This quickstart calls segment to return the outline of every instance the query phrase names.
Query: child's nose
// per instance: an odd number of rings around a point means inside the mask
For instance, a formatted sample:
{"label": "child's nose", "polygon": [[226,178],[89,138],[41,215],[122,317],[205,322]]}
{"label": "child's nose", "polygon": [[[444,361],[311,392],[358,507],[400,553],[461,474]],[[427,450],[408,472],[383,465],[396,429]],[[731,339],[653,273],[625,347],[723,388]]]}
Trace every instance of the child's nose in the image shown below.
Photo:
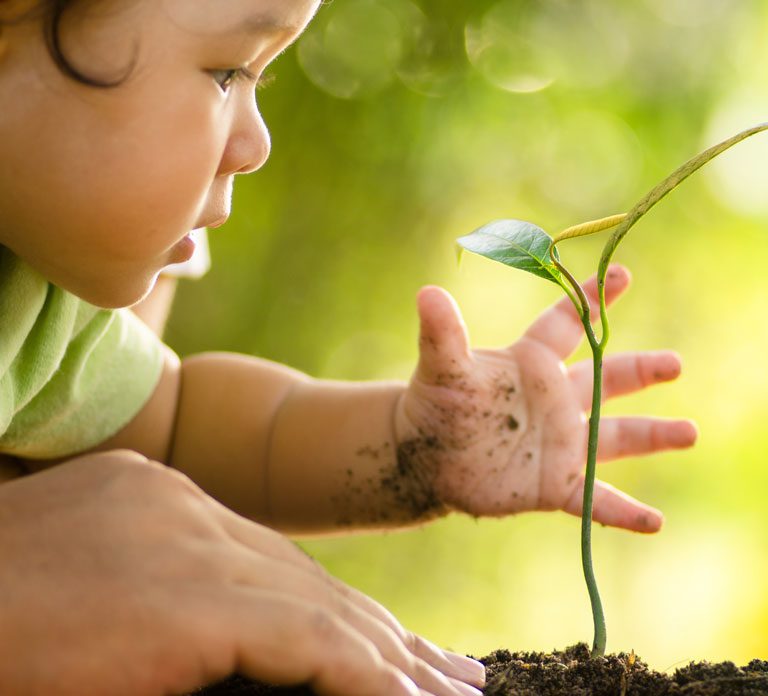
{"label": "child's nose", "polygon": [[219,170],[220,175],[243,174],[252,172],[260,168],[265,163],[269,156],[271,147],[270,137],[266,125],[255,104],[253,103],[238,116],[233,124]]}

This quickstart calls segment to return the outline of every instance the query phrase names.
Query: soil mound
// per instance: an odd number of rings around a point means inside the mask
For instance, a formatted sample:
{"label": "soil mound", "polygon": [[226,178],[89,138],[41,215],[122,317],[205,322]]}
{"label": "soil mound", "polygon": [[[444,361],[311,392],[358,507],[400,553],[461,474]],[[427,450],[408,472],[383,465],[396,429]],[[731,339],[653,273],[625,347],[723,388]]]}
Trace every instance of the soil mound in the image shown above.
{"label": "soil mound", "polygon": [[[768,696],[768,661],[756,659],[741,668],[730,662],[714,663],[702,662],[692,663],[669,674],[654,671],[632,653],[618,653],[591,660],[588,645],[581,643],[563,650],[550,653],[496,651],[481,659],[487,670],[487,683],[484,696]],[[314,692],[306,687],[276,687],[258,683],[238,675],[194,692],[194,696],[314,696]]]}

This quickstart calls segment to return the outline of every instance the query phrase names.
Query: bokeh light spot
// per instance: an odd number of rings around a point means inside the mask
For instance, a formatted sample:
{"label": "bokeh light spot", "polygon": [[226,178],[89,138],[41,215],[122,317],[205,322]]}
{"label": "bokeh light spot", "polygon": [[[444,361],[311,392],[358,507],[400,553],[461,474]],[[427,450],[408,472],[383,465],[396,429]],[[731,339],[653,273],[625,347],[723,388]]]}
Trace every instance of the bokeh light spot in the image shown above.
{"label": "bokeh light spot", "polygon": [[356,0],[334,3],[325,13],[321,13],[297,46],[299,63],[310,81],[322,90],[338,98],[349,99],[368,96],[382,89],[392,82],[403,54],[404,44],[403,27],[397,16],[383,3],[376,0]]}
{"label": "bokeh light spot", "polygon": [[627,196],[637,192],[636,184],[642,162],[642,151],[635,133],[623,120],[611,113],[598,110],[584,109],[563,114],[547,141],[541,144],[537,185],[543,194],[561,209],[570,211],[572,215],[601,215],[623,210],[628,203]]}
{"label": "bokeh light spot", "polygon": [[518,2],[504,0],[494,6],[483,16],[479,22],[467,24],[465,31],[465,46],[467,55],[472,65],[490,82],[496,86],[509,92],[524,93],[539,91],[553,84],[554,78],[547,66],[544,54],[547,48],[529,38],[520,31],[521,19]]}
{"label": "bokeh light spot", "polygon": [[708,0],[704,2],[697,0],[646,0],[647,5],[661,20],[673,26],[688,27],[699,27],[722,18],[732,4],[730,0]]}
{"label": "bokeh light spot", "polygon": [[[706,173],[707,181],[715,197],[735,211],[745,214],[763,216],[768,215],[768,134],[757,134],[747,143],[738,145],[709,164]],[[702,148],[710,145],[753,125],[768,121],[768,100],[758,85],[751,88],[725,97],[713,114],[706,132],[706,145],[702,144]]]}

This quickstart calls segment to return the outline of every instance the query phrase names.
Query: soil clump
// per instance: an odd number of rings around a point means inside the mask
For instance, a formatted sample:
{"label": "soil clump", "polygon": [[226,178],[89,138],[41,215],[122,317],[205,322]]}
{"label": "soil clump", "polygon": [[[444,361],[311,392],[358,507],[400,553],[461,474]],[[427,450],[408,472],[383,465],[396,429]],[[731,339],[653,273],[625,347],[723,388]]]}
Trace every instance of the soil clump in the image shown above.
{"label": "soil clump", "polygon": [[[563,650],[550,653],[496,651],[480,659],[487,667],[487,681],[483,696],[768,696],[768,661],[756,659],[741,668],[730,662],[715,663],[703,662],[692,663],[669,674],[654,671],[632,653],[613,654],[591,660],[588,645],[581,643]],[[225,680],[199,690],[189,696],[316,696],[308,687],[273,687],[235,675]]]}

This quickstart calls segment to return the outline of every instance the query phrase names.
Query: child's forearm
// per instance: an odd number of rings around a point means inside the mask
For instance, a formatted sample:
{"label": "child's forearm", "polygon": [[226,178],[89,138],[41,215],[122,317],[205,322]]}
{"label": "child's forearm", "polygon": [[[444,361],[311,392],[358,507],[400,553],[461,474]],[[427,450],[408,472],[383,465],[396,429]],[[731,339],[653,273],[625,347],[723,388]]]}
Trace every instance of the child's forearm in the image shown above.
{"label": "child's forearm", "polygon": [[407,449],[394,441],[393,412],[405,386],[401,383],[352,383],[315,380],[280,365],[240,355],[206,354],[184,361],[180,406],[171,464],[182,470],[215,497],[242,514],[290,533],[318,533],[343,529],[396,527],[427,521],[445,512],[428,486],[409,463]]}
{"label": "child's forearm", "polygon": [[419,467],[418,455],[408,444],[396,442],[394,430],[394,413],[406,385],[395,382],[370,382],[364,383],[313,381],[298,385],[287,397],[275,419],[266,466],[265,476],[271,522],[290,532],[329,531],[338,529],[393,528],[422,523],[444,514],[446,510],[436,498],[430,475]]}

